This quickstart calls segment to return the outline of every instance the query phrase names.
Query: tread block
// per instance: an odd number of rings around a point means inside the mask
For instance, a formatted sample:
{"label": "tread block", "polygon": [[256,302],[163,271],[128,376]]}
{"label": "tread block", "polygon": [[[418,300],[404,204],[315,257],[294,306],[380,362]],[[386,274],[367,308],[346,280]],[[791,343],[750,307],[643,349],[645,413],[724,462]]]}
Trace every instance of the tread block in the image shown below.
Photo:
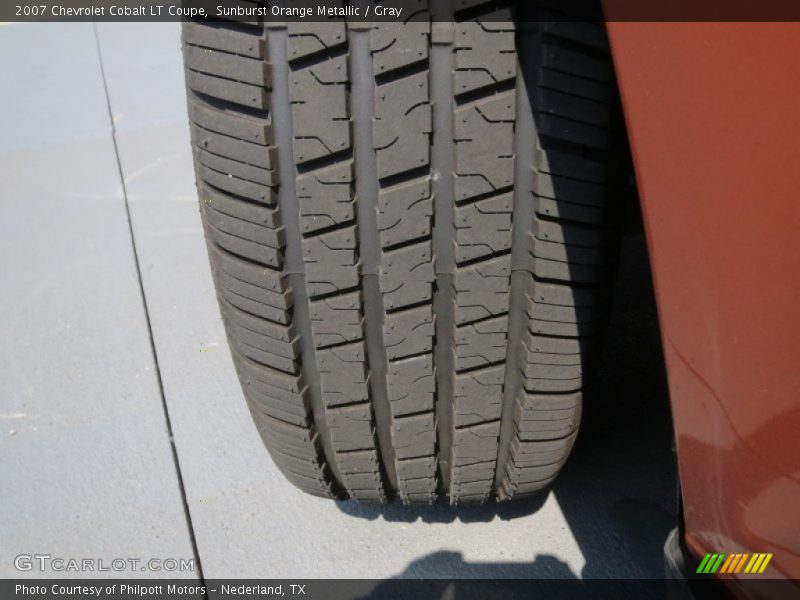
{"label": "tread block", "polygon": [[559,116],[581,122],[588,123],[600,127],[608,128],[611,124],[611,115],[607,105],[591,100],[545,88],[539,88],[536,93],[535,104],[535,110],[545,113]]}
{"label": "tread block", "polygon": [[456,261],[462,261],[470,260],[498,252],[505,251],[511,248],[511,214],[513,207],[513,194],[509,192],[500,195],[463,206],[456,206],[455,211],[456,241]]}
{"label": "tread block", "polygon": [[[540,26],[540,33],[559,38],[594,49],[596,51],[609,52],[609,47],[605,29],[596,23],[577,19],[573,20],[564,20],[562,14],[560,19],[550,21],[542,20]],[[563,10],[563,7],[557,6],[555,8]]]}
{"label": "tread block", "polygon": [[304,234],[310,234],[326,228],[353,222],[355,218],[354,193],[353,186],[354,178],[352,161],[343,161],[329,168],[316,171],[297,178],[296,191],[300,208],[300,215],[301,227]]}
{"label": "tread block", "polygon": [[430,161],[431,106],[429,101],[428,72],[426,71],[377,86],[374,107],[373,143],[376,150],[378,179],[382,179],[413,169],[427,166]]}
{"label": "tread block", "polygon": [[407,480],[419,479],[427,477],[432,472],[436,470],[437,462],[435,455],[427,456],[401,460],[397,461],[397,476]]}
{"label": "tread block", "polygon": [[474,103],[457,108],[455,114],[455,158],[456,166],[455,193],[456,201],[462,201],[478,195],[494,192],[513,185],[514,173],[513,135],[515,111],[515,98],[513,90],[499,95],[493,95]]}
{"label": "tread block", "polygon": [[311,297],[343,291],[357,286],[359,281],[359,272],[356,251],[357,237],[354,225],[343,229],[336,230],[314,237],[303,238],[302,246],[308,287]]}
{"label": "tread block", "polygon": [[[296,359],[298,355],[298,341],[296,337],[288,339],[281,339],[275,335],[263,334],[262,321],[245,313],[226,307],[223,317],[227,325],[241,334],[241,339],[252,346],[289,359]],[[247,319],[243,319],[242,316],[261,322],[257,325],[258,329],[248,326]],[[274,328],[279,330],[283,326],[276,324],[272,324]],[[237,312],[240,316],[234,316]]]}
{"label": "tread block", "polygon": [[393,310],[426,301],[432,299],[432,282],[406,281],[397,278],[381,277],[381,286],[383,297],[383,305],[385,310]]}
{"label": "tread block", "polygon": [[243,382],[247,387],[246,392],[252,392],[252,397],[268,398],[276,403],[280,403],[284,410],[299,414],[307,414],[309,407],[305,396],[306,388],[301,384],[300,375],[280,374],[276,375],[264,369],[259,365],[241,355],[234,353],[234,365]]}
{"label": "tread block", "polygon": [[422,301],[430,298],[430,284],[434,279],[432,256],[430,241],[425,240],[417,244],[383,252],[382,257],[380,279],[381,288],[384,294],[384,306],[389,310]]}
{"label": "tread block", "polygon": [[221,289],[218,290],[218,296],[224,301],[240,309],[268,320],[283,323],[287,323],[291,320],[288,312],[284,309],[265,304],[242,295],[223,287],[225,284],[225,280],[219,277],[216,271],[212,269],[212,273],[215,282]]}
{"label": "tread block", "polygon": [[[313,54],[329,50],[346,42],[345,26],[343,22],[334,20],[324,22],[290,21],[288,27],[289,41],[287,50],[289,61],[295,61]],[[341,5],[341,2],[333,2],[334,5]]]}
{"label": "tread block", "polygon": [[395,313],[390,313],[386,315],[383,331],[383,337],[388,359],[393,360],[429,351],[432,349],[432,340],[434,325],[432,310],[432,306],[430,304]]}
{"label": "tread block", "polygon": [[247,202],[208,187],[199,182],[197,187],[200,202],[218,212],[262,226],[274,229],[280,226],[280,217],[274,208]]}
{"label": "tread block", "polygon": [[452,472],[450,494],[452,503],[466,502],[469,496],[477,496],[470,501],[482,502],[488,497],[492,490],[495,467],[500,426],[499,421],[474,426],[455,429],[453,439]]}
{"label": "tread block", "polygon": [[284,401],[305,405],[304,395],[306,387],[300,376],[281,373],[273,373],[265,371],[260,365],[238,354],[234,350],[233,355],[235,367],[245,380],[262,384],[266,387],[257,386],[259,390],[266,394],[274,395]]}
{"label": "tread block", "polygon": [[270,99],[268,91],[261,87],[189,70],[186,74],[187,85],[194,91],[211,96],[247,107],[266,110]]}
{"label": "tread block", "polygon": [[[574,202],[578,202],[577,198],[588,192],[594,198],[597,192],[589,192],[599,188],[586,187],[574,190],[570,197],[564,197],[565,187],[568,182],[543,178],[541,174],[547,174],[552,178],[557,176],[566,177],[575,180],[598,184],[605,184],[608,178],[607,167],[603,163],[571,153],[548,148],[537,147],[535,155],[533,168],[538,173],[539,185],[535,191],[539,195]],[[547,182],[547,187],[542,185],[542,181]],[[559,195],[553,195],[557,188]],[[602,205],[601,199],[598,203]],[[546,189],[549,193],[545,193]]]}
{"label": "tread block", "polygon": [[310,311],[314,341],[317,348],[356,341],[363,338],[363,316],[361,312],[360,292],[355,292],[329,297],[311,302]]}
{"label": "tread block", "polygon": [[610,282],[613,276],[611,269],[606,265],[571,264],[562,260],[553,260],[536,256],[531,253],[529,271],[541,278],[552,280],[559,280],[567,283],[571,282],[583,284],[597,284]]}
{"label": "tread block", "polygon": [[275,292],[277,298],[282,298],[277,305],[285,309],[290,306],[288,291],[281,272],[270,268],[248,262],[223,251],[210,244],[209,251],[214,260],[214,269],[242,283],[258,287],[266,291]]}
{"label": "tread block", "polygon": [[454,409],[454,424],[456,428],[471,426],[500,419],[501,414],[504,366],[496,366],[477,372],[456,375],[454,391],[455,398]]}
{"label": "tread block", "polygon": [[508,311],[508,300],[510,269],[510,255],[506,255],[457,269],[454,275],[453,283],[456,294],[455,320],[458,325],[484,318],[500,315]]}
{"label": "tread block", "polygon": [[607,83],[613,82],[613,68],[609,61],[601,58],[556,44],[551,40],[544,40],[541,64],[543,68],[559,71],[591,80]]}
{"label": "tread block", "polygon": [[412,413],[417,413],[429,410],[433,410],[435,385],[432,354],[428,354],[390,361],[387,372],[387,386],[392,415],[397,417]]}
{"label": "tread block", "polygon": [[457,327],[455,333],[455,358],[456,372],[464,370],[488,365],[504,361],[506,354],[508,319],[507,315],[471,324]]}
{"label": "tread block", "polygon": [[273,170],[276,160],[275,156],[276,150],[272,145],[267,149],[262,145],[243,140],[204,129],[192,122],[191,127],[192,142],[195,146],[210,153],[256,167],[268,170]]}
{"label": "tread block", "polygon": [[[532,302],[529,298],[528,317],[534,321],[550,321],[560,323],[573,323],[577,325],[581,325],[593,323],[601,319],[607,313],[606,306],[602,305],[589,307],[561,306]],[[535,332],[535,329],[531,326],[531,330]]]}
{"label": "tread block", "polygon": [[236,216],[212,208],[208,203],[202,203],[201,208],[207,223],[215,229],[266,247],[273,250],[280,250],[284,245],[284,233],[283,228],[270,228]]}
{"label": "tread block", "polygon": [[309,427],[310,423],[308,413],[300,407],[276,400],[275,398],[269,395],[260,394],[251,388],[243,388],[246,399],[252,411],[259,411],[270,417],[277,419],[302,427]]}
{"label": "tread block", "polygon": [[427,60],[429,53],[430,20],[428,10],[428,0],[404,0],[402,6],[404,13],[413,15],[412,19],[404,22],[401,28],[392,23],[382,22],[376,22],[370,32],[370,44],[373,62],[373,70],[376,75],[383,75],[400,68],[422,61]]}
{"label": "tread block", "polygon": [[570,260],[573,260],[572,252],[586,251],[588,257],[594,256],[591,263],[603,264],[609,261],[608,253],[602,251],[615,247],[615,240],[610,230],[598,229],[537,219],[533,231],[533,235],[537,243],[546,247],[558,247],[565,248],[565,252],[570,252]]}
{"label": "tread block", "polygon": [[235,332],[238,336],[232,343],[235,348],[245,356],[258,363],[286,373],[297,373],[297,364],[295,361],[265,350],[255,345],[260,344],[261,340],[251,332],[234,327],[230,329]]}
{"label": "tread block", "polygon": [[499,422],[492,422],[469,427],[459,428],[455,430],[453,445],[454,465],[457,467],[462,463],[468,466],[475,462],[487,462],[495,458],[497,447],[497,438],[499,434]]}
{"label": "tread block", "polygon": [[[324,473],[324,467],[316,458],[316,434],[313,429],[308,429],[284,423],[255,411],[252,416],[257,429],[270,440],[271,453],[277,460],[276,464],[287,477],[302,489],[326,497],[333,497],[329,484],[326,480]],[[302,475],[289,467],[290,461],[288,457],[293,455],[305,457],[313,475]],[[295,433],[298,431],[305,432],[305,435]]]}
{"label": "tread block", "polygon": [[188,106],[190,121],[209,131],[216,132],[246,141],[262,145],[273,145],[273,140],[271,123],[269,118],[259,119],[214,108],[207,105],[190,96]]}
{"label": "tread block", "polygon": [[500,83],[514,78],[516,71],[515,38],[511,9],[501,8],[479,20],[456,23],[456,67],[454,83],[456,95],[470,92],[479,88]]}
{"label": "tread block", "polygon": [[530,278],[528,282],[527,294],[530,299],[541,304],[575,308],[605,306],[610,300],[610,290],[597,290],[590,288],[558,284],[550,282],[543,282]]}
{"label": "tread block", "polygon": [[591,206],[587,206],[579,204],[534,196],[534,210],[536,214],[544,217],[560,219],[591,225],[605,226],[611,224],[613,217],[606,208]]}
{"label": "tread block", "polygon": [[388,281],[412,281],[427,282],[433,279],[430,241],[424,239],[418,243],[396,249],[386,251],[382,254],[381,275]]}
{"label": "tread block", "polygon": [[196,151],[197,160],[202,164],[215,171],[224,173],[231,177],[242,179],[246,181],[255,183],[266,186],[273,186],[278,184],[278,176],[277,172],[271,169],[266,169],[250,165],[237,160],[232,160],[226,157],[211,153],[202,148],[198,148]]}
{"label": "tread block", "polygon": [[271,306],[286,311],[289,307],[289,303],[290,299],[288,293],[282,293],[262,287],[262,286],[243,281],[227,273],[215,265],[213,271],[219,282],[223,284],[227,290],[236,294],[267,306]]}
{"label": "tread block", "polygon": [[521,467],[530,466],[536,466],[556,463],[563,459],[564,455],[563,451],[565,446],[570,446],[575,440],[576,432],[563,438],[533,442],[527,442],[516,437],[512,439],[512,452],[515,458],[514,464]]}
{"label": "tread block", "polygon": [[[257,243],[240,236],[234,235],[221,230],[212,223],[212,219],[208,219],[205,226],[206,237],[220,247],[240,257],[262,264],[276,268],[280,268],[282,264],[282,255],[279,249]],[[222,225],[231,228],[235,228],[229,222]]]}
{"label": "tread block", "polygon": [[231,174],[226,174],[222,171],[215,170],[197,161],[196,166],[196,173],[206,184],[233,195],[250,199],[257,202],[267,205],[274,205],[277,200],[274,188],[235,177]]}
{"label": "tread block", "polygon": [[433,214],[433,205],[430,186],[430,176],[419,179],[397,186],[381,190],[378,199],[378,226],[380,233],[381,244],[383,248],[430,235],[431,231],[431,218]]}
{"label": "tread block", "polygon": [[[351,142],[347,87],[348,81],[347,55],[327,58],[313,65],[291,70],[289,78],[290,95],[294,128],[294,159],[298,165],[346,150],[351,147]],[[295,38],[290,38],[289,47],[295,42]]]}
{"label": "tread block", "polygon": [[542,68],[537,71],[536,78],[539,88],[550,89],[609,105],[614,101],[614,90],[608,83],[590,79],[551,68]]}
{"label": "tread block", "polygon": [[185,21],[183,28],[183,43],[215,49],[239,55],[262,59],[266,58],[266,45],[264,39],[256,35],[224,27],[219,24],[204,23]]}
{"label": "tread block", "polygon": [[[327,411],[327,420],[333,445],[337,453],[369,449],[374,449],[374,433],[372,423],[371,407],[367,401],[361,404],[334,408]],[[338,464],[343,465],[341,459]]]}
{"label": "tread block", "polygon": [[422,414],[395,418],[392,439],[396,457],[401,460],[415,458],[420,456],[434,454],[436,437],[434,412],[429,412]]}
{"label": "tread block", "polygon": [[556,115],[539,113],[536,119],[539,134],[565,142],[594,149],[603,152],[609,150],[610,132],[606,129],[578,121],[561,117]]}
{"label": "tread block", "polygon": [[270,64],[261,60],[213,50],[208,48],[203,48],[187,44],[184,48],[184,63],[187,68],[209,75],[215,75],[234,82],[241,82],[264,87],[268,85],[270,78]]}
{"label": "tread block", "polygon": [[324,404],[329,407],[367,401],[369,397],[367,386],[367,375],[364,361],[365,351],[363,342],[356,342],[352,344],[317,351],[318,368]]}

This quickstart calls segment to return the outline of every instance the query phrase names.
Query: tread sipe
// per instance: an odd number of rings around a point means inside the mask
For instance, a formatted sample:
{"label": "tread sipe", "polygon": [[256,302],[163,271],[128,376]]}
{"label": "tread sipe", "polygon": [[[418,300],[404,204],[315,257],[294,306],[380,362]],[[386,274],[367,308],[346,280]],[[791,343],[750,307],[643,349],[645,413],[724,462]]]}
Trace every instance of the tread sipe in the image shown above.
{"label": "tread sipe", "polygon": [[276,465],[295,486],[320,496],[378,502],[429,503],[446,494],[454,504],[525,496],[548,486],[564,463],[578,431],[583,386],[604,327],[618,244],[618,211],[614,193],[616,92],[603,25],[588,21],[525,22],[504,2],[406,0],[406,24],[332,21],[278,23],[186,22],[183,35],[189,115],[201,212],[221,311],[234,360],[251,413]]}

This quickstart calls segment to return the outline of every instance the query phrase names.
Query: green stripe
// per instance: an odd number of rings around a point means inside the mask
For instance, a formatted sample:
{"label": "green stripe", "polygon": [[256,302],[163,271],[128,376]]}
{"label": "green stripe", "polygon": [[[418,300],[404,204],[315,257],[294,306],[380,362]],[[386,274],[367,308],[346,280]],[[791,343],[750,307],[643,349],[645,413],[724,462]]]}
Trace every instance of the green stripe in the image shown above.
{"label": "green stripe", "polygon": [[716,573],[723,562],[727,554],[721,553],[719,557],[714,565],[710,571],[712,574]]}
{"label": "green stripe", "polygon": [[711,554],[707,553],[697,568],[696,573],[701,573],[709,560]]}
{"label": "green stripe", "polygon": [[709,573],[714,563],[717,559],[719,555],[715,553],[710,556],[709,561],[706,565],[703,571],[703,573]]}

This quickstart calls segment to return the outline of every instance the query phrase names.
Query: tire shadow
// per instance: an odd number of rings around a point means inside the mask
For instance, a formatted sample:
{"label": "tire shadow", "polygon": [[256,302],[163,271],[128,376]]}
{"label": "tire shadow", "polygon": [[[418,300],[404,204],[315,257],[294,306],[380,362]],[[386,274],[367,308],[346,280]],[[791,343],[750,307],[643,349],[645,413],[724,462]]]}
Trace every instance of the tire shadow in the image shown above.
{"label": "tire shadow", "polygon": [[497,518],[508,520],[530,516],[539,510],[547,498],[547,494],[541,494],[525,502],[498,502],[494,500],[479,506],[464,505],[460,506],[450,506],[448,498],[441,498],[435,503],[429,506],[407,506],[397,503],[383,505],[371,504],[361,504],[348,500],[336,502],[337,507],[345,514],[361,519],[374,520],[381,518],[388,522],[396,522],[411,523],[419,520],[426,523],[449,523],[458,520],[466,523],[477,522],[489,522]]}

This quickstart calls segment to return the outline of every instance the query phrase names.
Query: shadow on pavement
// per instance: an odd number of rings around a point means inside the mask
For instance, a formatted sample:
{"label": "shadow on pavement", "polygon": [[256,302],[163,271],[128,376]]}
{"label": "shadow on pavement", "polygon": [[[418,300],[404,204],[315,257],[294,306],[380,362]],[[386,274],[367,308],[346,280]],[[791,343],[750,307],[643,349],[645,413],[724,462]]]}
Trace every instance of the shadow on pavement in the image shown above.
{"label": "shadow on pavement", "polygon": [[[567,564],[552,555],[540,554],[530,563],[466,563],[460,553],[442,551],[426,556],[409,564],[405,571],[393,579],[379,583],[368,593],[360,597],[372,600],[387,598],[394,600],[428,598],[436,598],[444,600],[483,600],[487,598],[526,599],[538,597],[547,598],[624,598],[665,597],[666,587],[664,581],[639,579],[617,580],[583,580],[576,577]],[[469,579],[436,579],[442,577],[441,573],[467,569],[471,574]]]}

